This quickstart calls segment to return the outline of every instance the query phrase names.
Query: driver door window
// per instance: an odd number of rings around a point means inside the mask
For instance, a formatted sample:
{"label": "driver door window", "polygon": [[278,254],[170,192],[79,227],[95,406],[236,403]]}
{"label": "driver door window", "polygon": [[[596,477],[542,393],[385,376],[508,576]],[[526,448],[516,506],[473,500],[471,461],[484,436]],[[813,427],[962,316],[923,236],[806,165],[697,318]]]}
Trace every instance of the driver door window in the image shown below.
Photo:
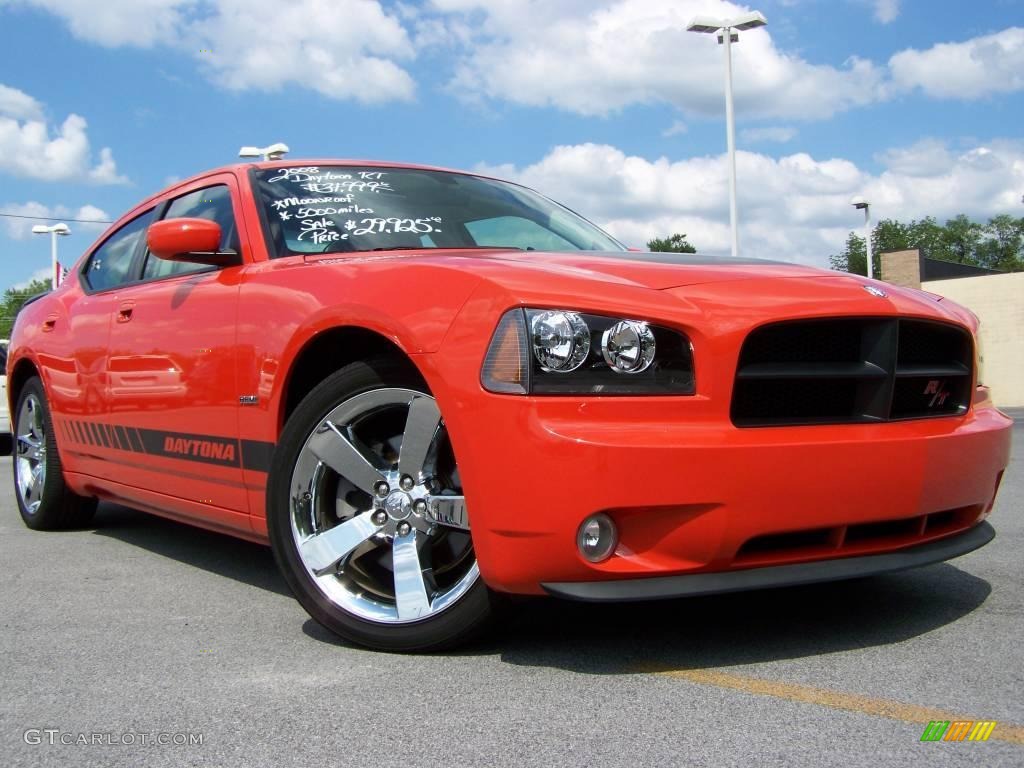
{"label": "driver door window", "polygon": [[[170,203],[164,216],[164,220],[179,218],[203,218],[220,224],[222,234],[220,250],[239,250],[237,232],[229,188],[225,185],[218,185],[194,191],[177,198]],[[148,280],[215,269],[207,265],[169,261],[147,254],[143,275],[143,280]]]}

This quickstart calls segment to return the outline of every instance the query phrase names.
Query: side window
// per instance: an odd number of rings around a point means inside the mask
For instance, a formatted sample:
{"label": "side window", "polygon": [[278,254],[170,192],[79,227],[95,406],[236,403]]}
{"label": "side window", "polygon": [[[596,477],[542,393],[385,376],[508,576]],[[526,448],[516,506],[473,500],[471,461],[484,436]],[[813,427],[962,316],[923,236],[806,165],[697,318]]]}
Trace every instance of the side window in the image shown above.
{"label": "side window", "polygon": [[105,241],[90,257],[84,273],[84,278],[90,289],[97,291],[109,289],[125,283],[131,278],[130,271],[134,254],[140,239],[145,233],[153,217],[153,211],[151,210],[124,225]]}
{"label": "side window", "polygon": [[[188,193],[173,200],[168,207],[163,219],[186,218],[200,218],[214,221],[220,225],[222,233],[221,250],[239,250],[237,231],[232,205],[230,190],[226,185],[217,185]],[[152,279],[212,269],[207,265],[167,261],[147,253],[143,279]]]}

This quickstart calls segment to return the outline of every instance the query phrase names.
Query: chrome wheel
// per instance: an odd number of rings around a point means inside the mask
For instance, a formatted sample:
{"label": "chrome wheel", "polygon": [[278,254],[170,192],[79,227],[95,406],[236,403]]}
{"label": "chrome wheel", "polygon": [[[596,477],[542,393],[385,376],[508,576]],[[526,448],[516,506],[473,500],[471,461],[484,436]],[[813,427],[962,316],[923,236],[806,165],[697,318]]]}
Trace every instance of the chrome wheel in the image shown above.
{"label": "chrome wheel", "polygon": [[454,456],[436,401],[428,395],[405,388],[379,388],[351,397],[332,409],[306,437],[292,470],[289,487],[289,519],[298,557],[319,591],[334,605],[361,619],[383,624],[402,624],[430,618],[453,606],[477,582],[479,572],[469,531],[469,521]]}
{"label": "chrome wheel", "polygon": [[23,401],[18,413],[16,428],[15,460],[16,464],[16,485],[24,509],[30,515],[35,514],[40,505],[46,478],[46,436],[41,404],[35,395],[30,394]]}

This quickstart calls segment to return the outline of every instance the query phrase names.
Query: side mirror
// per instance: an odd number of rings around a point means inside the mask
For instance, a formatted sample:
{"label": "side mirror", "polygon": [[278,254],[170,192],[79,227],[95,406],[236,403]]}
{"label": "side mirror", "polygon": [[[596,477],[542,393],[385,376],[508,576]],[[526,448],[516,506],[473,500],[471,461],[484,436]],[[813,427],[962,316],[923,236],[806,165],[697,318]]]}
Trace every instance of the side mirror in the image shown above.
{"label": "side mirror", "polygon": [[239,263],[239,255],[233,251],[218,251],[223,231],[219,224],[210,220],[197,218],[177,218],[159,221],[149,226],[147,234],[147,244],[151,253],[158,258],[169,261],[195,263],[217,266],[226,266]]}

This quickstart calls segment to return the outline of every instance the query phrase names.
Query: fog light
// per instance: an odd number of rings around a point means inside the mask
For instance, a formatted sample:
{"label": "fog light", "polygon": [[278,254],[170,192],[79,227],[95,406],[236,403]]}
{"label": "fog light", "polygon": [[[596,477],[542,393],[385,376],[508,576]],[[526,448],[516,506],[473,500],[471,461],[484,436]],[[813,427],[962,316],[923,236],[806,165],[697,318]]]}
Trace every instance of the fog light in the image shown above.
{"label": "fog light", "polygon": [[607,515],[602,513],[587,518],[580,527],[577,537],[578,548],[585,559],[596,563],[607,559],[614,551],[618,542],[618,534],[614,521]]}

